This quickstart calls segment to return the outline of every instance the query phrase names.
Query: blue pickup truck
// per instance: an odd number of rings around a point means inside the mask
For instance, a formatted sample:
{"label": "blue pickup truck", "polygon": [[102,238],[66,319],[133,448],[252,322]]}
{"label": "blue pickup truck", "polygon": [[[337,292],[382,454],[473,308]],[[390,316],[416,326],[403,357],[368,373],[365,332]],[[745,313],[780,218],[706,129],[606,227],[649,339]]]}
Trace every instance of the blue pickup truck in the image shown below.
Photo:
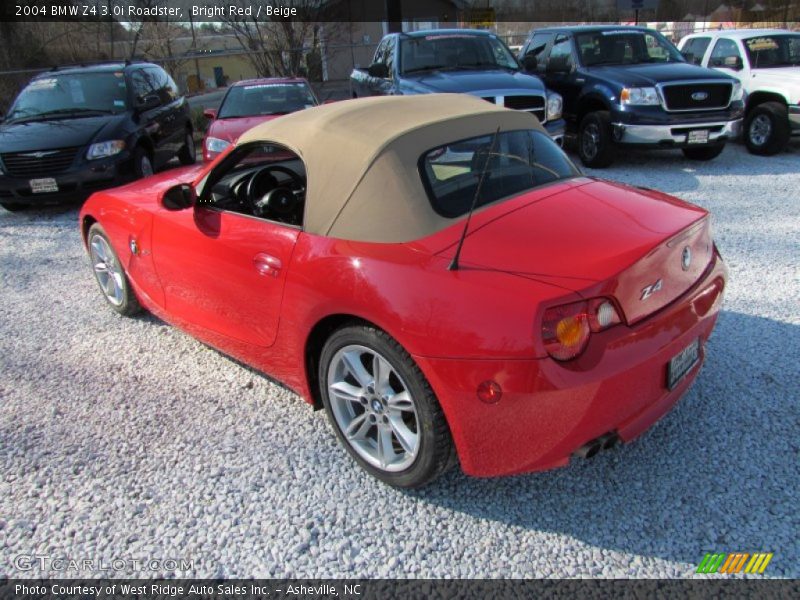
{"label": "blue pickup truck", "polygon": [[576,135],[579,155],[585,166],[600,168],[612,164],[619,147],[680,148],[688,159],[711,160],[721,153],[726,142],[740,134],[743,114],[742,86],[735,78],[717,71],[689,64],[675,47],[658,32],[644,27],[622,26],[569,26],[540,29],[532,31],[519,55],[525,71],[540,76],[548,87],[562,95],[568,136]]}
{"label": "blue pickup truck", "polygon": [[377,47],[372,64],[367,68],[355,68],[351,75],[352,97],[387,95],[438,93],[468,93],[509,108],[528,111],[536,116],[556,142],[562,144],[565,124],[561,116],[562,100],[560,95],[547,89],[538,76],[525,73],[512,53],[502,41],[489,32],[474,30],[432,30],[410,33],[396,33],[385,36]]}

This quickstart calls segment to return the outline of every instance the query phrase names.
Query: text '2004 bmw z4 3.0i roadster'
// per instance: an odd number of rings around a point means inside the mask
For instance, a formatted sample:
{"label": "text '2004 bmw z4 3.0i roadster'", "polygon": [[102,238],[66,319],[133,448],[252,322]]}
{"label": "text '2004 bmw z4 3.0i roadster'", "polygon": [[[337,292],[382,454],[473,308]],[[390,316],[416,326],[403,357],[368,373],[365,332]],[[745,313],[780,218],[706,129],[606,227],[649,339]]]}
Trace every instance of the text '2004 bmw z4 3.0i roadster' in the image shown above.
{"label": "text '2004 bmw z4 3.0i roadster'", "polygon": [[583,176],[532,116],[468,96],[444,94],[350,100],[309,109],[256,127],[210,164],[169,171],[123,187],[94,194],[84,206],[79,221],[94,272],[106,301],[121,314],[131,314],[142,307],[205,342],[279,380],[327,414],[342,445],[365,470],[392,486],[409,487],[425,484],[456,464],[473,476],[494,476],[554,468],[640,434],[668,411],[695,379],[720,307],[727,271],[711,238],[708,212],[674,197]]}

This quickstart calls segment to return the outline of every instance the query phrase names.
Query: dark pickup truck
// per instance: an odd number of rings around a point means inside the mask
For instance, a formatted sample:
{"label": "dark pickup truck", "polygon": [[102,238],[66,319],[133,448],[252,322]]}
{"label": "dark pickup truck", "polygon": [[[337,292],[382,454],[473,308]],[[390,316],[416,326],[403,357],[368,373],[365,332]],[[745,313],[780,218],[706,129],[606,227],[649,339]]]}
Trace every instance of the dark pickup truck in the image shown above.
{"label": "dark pickup truck", "polygon": [[742,87],[736,79],[719,72],[689,64],[673,45],[656,31],[642,27],[624,26],[573,26],[541,29],[532,32],[519,53],[525,71],[541,76],[548,88],[562,94],[568,135],[576,135],[579,156],[586,166],[598,168],[611,165],[619,146],[661,148],[680,148],[688,159],[710,160],[721,154],[726,141],[739,135],[743,116]]}
{"label": "dark pickup truck", "polygon": [[505,107],[531,112],[539,119],[554,140],[560,144],[563,139],[565,123],[561,116],[562,100],[560,95],[547,89],[538,76],[525,73],[507,46],[492,33],[476,30],[432,30],[410,33],[389,34],[382,39],[376,50],[373,62],[368,68],[355,68],[351,75],[352,97],[387,95],[441,93],[468,93]]}

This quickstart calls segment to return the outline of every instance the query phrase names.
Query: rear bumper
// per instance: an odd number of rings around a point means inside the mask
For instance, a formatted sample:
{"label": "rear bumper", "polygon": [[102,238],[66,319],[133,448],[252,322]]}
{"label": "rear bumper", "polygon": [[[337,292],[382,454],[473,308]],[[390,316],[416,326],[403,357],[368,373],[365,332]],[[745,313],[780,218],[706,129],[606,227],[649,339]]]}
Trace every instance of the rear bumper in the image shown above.
{"label": "rear bumper", "polygon": [[709,144],[723,143],[736,138],[740,135],[742,127],[742,118],[731,121],[713,121],[680,125],[650,124],[627,124],[618,122],[612,123],[614,140],[618,143],[662,147],[696,147],[700,145],[687,143],[688,131],[708,129],[709,133]]}
{"label": "rear bumper", "polygon": [[[571,363],[559,363],[551,359],[513,360],[469,360],[414,357],[432,386],[446,414],[464,472],[474,476],[496,476],[544,470],[567,465],[573,452],[590,440],[613,430],[624,441],[630,441],[650,427],[672,407],[692,384],[704,359],[704,348],[716,321],[726,280],[726,269],[716,252],[714,261],[699,282],[675,302],[632,327],[618,326],[593,337],[585,354]],[[667,362],[699,337],[701,341],[700,360],[672,390],[667,389]],[[476,394],[477,385],[489,380],[499,383],[503,390],[502,398],[495,404],[481,403]]]}
{"label": "rear bumper", "polygon": [[[132,180],[133,176],[130,153],[125,151],[117,155],[104,159],[80,162],[81,164],[66,171],[49,175],[44,174],[29,178],[24,178],[7,175],[0,175],[0,202],[34,205],[84,200],[95,191],[124,184]],[[50,177],[56,180],[59,189],[57,192],[33,193],[30,184],[30,179]]]}

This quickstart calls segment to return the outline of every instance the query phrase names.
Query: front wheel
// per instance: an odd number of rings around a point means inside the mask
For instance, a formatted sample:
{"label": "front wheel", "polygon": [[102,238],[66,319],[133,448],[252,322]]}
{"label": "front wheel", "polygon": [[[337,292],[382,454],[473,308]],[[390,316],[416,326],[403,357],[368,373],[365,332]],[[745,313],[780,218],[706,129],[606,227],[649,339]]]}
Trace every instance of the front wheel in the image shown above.
{"label": "front wheel", "polygon": [[596,111],[588,114],[581,120],[578,133],[578,152],[582,162],[586,166],[592,168],[603,168],[609,166],[614,160],[616,156],[616,149],[611,134],[610,115],[608,111]]}
{"label": "front wheel", "polygon": [[773,155],[783,150],[788,143],[790,135],[790,127],[788,117],[788,110],[786,106],[778,102],[765,102],[752,109],[748,114],[744,123],[744,141],[749,151],[754,154],[761,155]]}
{"label": "front wheel", "polygon": [[456,460],[450,432],[442,410],[430,386],[409,354],[389,335],[372,327],[355,325],[345,327],[333,333],[323,348],[319,369],[320,390],[328,417],[338,438],[358,464],[373,476],[390,485],[403,488],[419,487],[437,478]]}
{"label": "front wheel", "polygon": [[96,280],[106,301],[115,311],[124,316],[131,316],[142,311],[141,307],[133,291],[119,259],[101,226],[96,223],[88,230],[87,241],[90,259]]}
{"label": "front wheel", "polygon": [[150,154],[143,146],[137,146],[133,153],[133,163],[134,173],[137,178],[141,178],[148,177],[154,174],[154,169],[152,159]]}
{"label": "front wheel", "polygon": [[713,159],[720,155],[724,149],[724,144],[718,144],[718,145],[693,148],[683,148],[682,151],[685,157],[691,160],[704,161],[708,161]]}
{"label": "front wheel", "polygon": [[193,137],[191,131],[187,130],[185,136],[184,145],[180,150],[177,156],[178,156],[179,162],[183,165],[190,165],[196,163],[196,149]]}

